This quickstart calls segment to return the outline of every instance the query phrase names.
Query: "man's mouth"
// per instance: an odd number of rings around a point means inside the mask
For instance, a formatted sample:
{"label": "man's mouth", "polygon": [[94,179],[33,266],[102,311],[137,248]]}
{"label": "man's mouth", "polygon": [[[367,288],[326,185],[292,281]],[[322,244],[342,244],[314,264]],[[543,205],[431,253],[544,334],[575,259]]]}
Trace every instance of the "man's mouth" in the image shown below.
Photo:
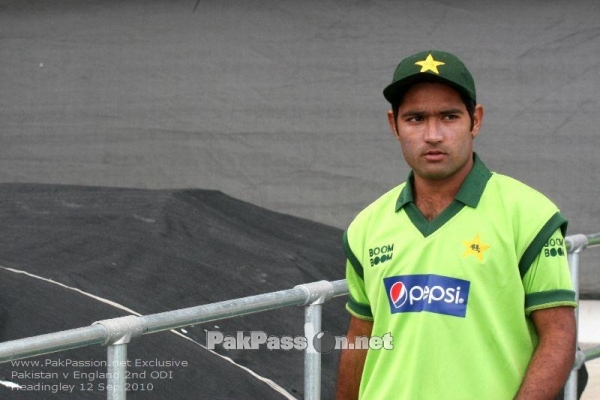
{"label": "man's mouth", "polygon": [[424,154],[424,158],[429,161],[438,161],[442,160],[445,156],[445,155],[446,154],[441,151],[433,150],[429,151],[428,151]]}

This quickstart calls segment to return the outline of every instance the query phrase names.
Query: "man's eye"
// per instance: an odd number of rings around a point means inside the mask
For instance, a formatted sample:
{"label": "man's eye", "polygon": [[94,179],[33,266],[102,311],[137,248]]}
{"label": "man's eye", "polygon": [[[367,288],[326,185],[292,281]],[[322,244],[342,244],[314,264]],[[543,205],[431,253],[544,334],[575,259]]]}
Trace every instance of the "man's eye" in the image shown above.
{"label": "man's eye", "polygon": [[458,115],[454,114],[447,114],[446,116],[445,114],[443,118],[447,120],[451,120],[458,119],[459,117]]}

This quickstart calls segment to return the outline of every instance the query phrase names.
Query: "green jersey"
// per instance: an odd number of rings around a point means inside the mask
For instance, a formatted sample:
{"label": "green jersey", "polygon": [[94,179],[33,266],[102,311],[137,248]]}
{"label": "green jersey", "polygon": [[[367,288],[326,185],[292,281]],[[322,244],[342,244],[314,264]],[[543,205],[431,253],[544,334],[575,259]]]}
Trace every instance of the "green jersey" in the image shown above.
{"label": "green jersey", "polygon": [[369,350],[362,375],[360,397],[366,399],[511,399],[516,394],[538,340],[530,315],[533,310],[564,305],[576,307],[568,266],[564,241],[566,222],[555,205],[540,193],[509,177],[490,172],[475,154],[475,164],[450,206],[432,221],[427,221],[413,203],[412,172],[408,182],[391,190],[361,212],[344,233],[344,246],[348,260],[346,271],[350,293],[347,309],[356,317],[374,321],[372,336],[383,336],[390,333],[393,338],[393,349]]}

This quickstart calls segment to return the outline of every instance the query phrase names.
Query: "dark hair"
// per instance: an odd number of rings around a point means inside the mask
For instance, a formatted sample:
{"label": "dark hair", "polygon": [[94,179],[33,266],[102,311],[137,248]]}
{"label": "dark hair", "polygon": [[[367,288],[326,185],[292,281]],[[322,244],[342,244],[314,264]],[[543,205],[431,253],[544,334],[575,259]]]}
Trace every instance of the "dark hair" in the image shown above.
{"label": "dark hair", "polygon": [[[465,106],[468,114],[470,118],[471,124],[470,129],[473,130],[474,124],[474,115],[476,104],[474,100],[469,96],[465,93],[461,91],[458,91],[460,95],[461,99]],[[394,124],[396,124],[398,116],[398,111],[404,99],[404,94],[409,90],[406,90],[402,95],[396,102],[392,103],[392,109],[394,117]]]}

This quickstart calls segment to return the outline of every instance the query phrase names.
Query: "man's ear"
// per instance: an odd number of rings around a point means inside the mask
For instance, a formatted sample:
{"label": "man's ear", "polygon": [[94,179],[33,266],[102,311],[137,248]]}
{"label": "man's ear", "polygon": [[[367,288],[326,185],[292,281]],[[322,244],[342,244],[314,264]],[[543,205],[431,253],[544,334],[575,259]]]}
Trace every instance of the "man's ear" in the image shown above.
{"label": "man's ear", "polygon": [[387,113],[388,117],[388,121],[393,135],[398,139],[399,137],[396,121],[394,114],[392,110],[389,110]]}
{"label": "man's ear", "polygon": [[475,138],[479,133],[482,124],[484,113],[483,107],[482,106],[478,104],[475,108],[474,112],[473,121],[472,137]]}

